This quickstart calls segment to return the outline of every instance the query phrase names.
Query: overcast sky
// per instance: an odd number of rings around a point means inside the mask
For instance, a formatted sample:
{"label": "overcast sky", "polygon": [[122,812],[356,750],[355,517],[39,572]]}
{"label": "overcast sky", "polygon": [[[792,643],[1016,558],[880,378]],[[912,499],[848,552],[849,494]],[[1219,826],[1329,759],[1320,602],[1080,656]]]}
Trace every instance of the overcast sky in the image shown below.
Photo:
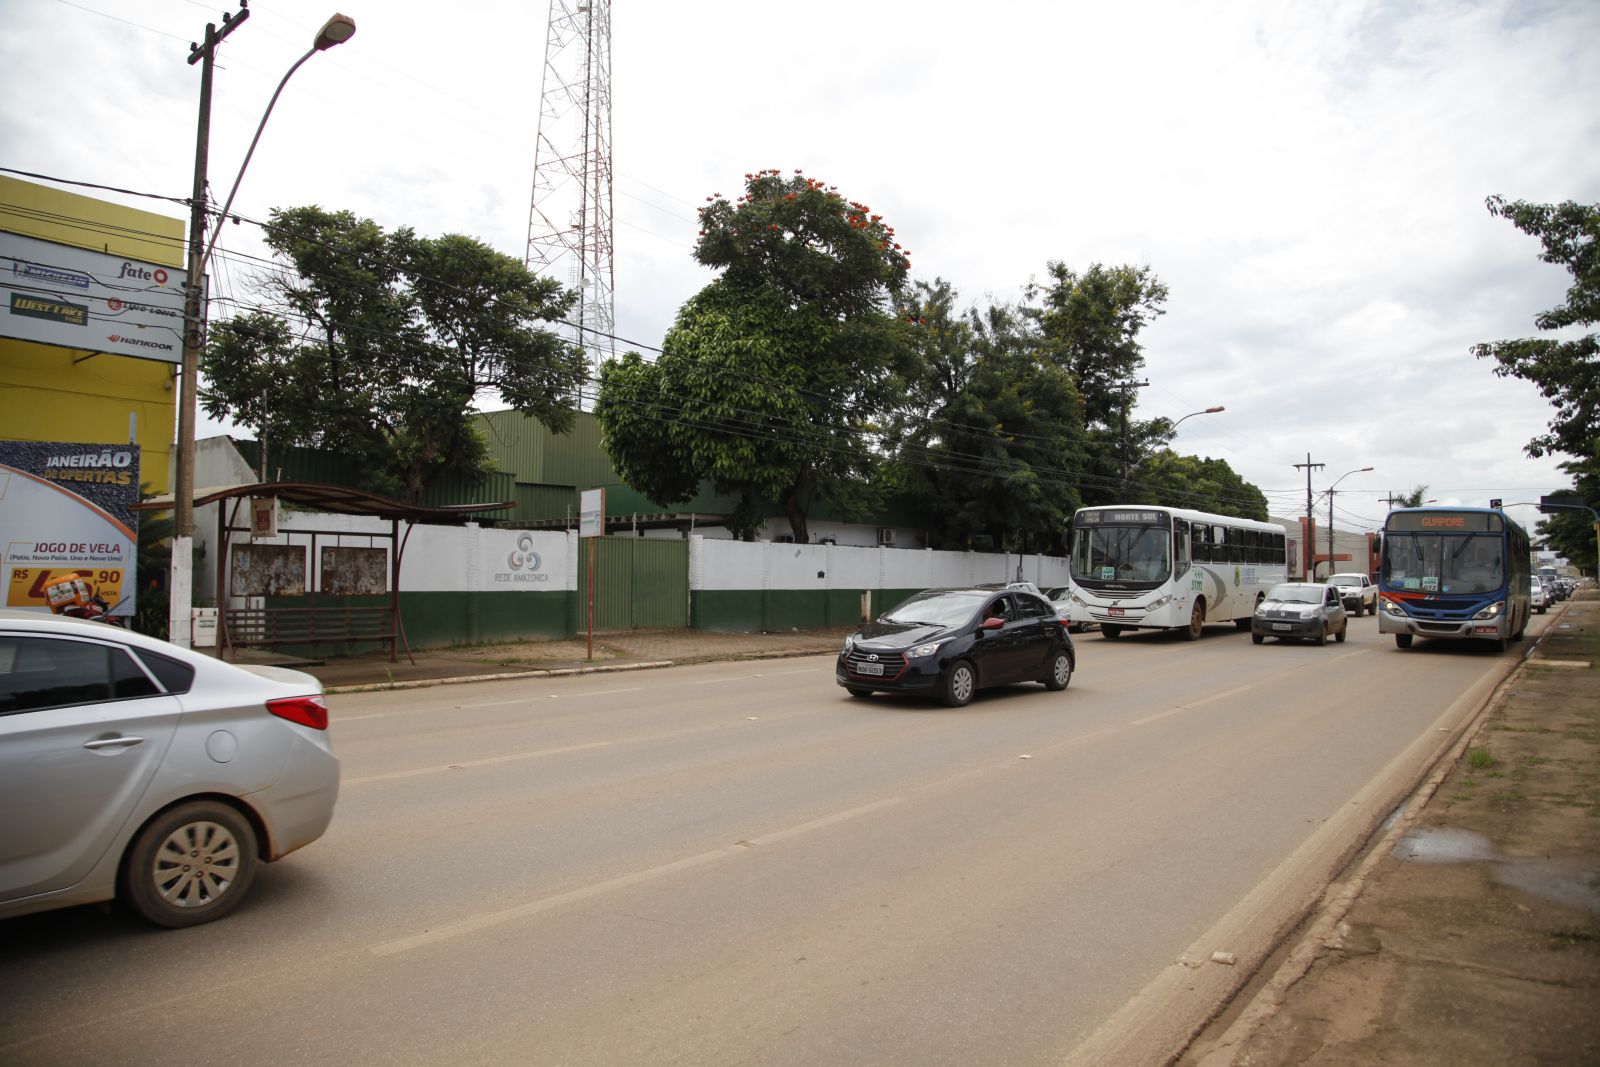
{"label": "overcast sky", "polygon": [[[1530,384],[1498,378],[1468,350],[1476,342],[1533,335],[1533,314],[1563,301],[1569,274],[1538,261],[1539,243],[1484,210],[1484,198],[1600,202],[1600,2],[1121,3],[909,0],[769,4],[724,0],[612,5],[616,326],[627,347],[658,347],[678,307],[711,277],[692,262],[696,208],[712,193],[738,196],[745,171],[800,168],[880,212],[913,254],[915,278],[946,277],[968,302],[1012,299],[1051,262],[1147,265],[1171,290],[1166,314],[1144,333],[1147,367],[1137,415],[1177,417],[1218,404],[1228,411],[1185,421],[1173,446],[1182,452],[1221,458],[1265,491],[1275,515],[1304,513],[1308,452],[1318,493],[1346,472],[1336,498],[1339,526],[1376,526],[1386,494],[1424,484],[1439,502],[1525,501],[1568,484],[1551,459],[1529,460],[1521,447],[1545,428],[1551,409]],[[290,81],[245,178],[234,210],[259,220],[272,208],[317,203],[430,235],[463,232],[521,259],[526,249],[548,7],[539,1],[259,0],[224,46],[216,77],[210,174],[215,198],[226,195],[273,87],[340,2],[359,27],[351,42],[312,59]],[[0,167],[182,198],[191,186],[199,77],[187,51],[225,8],[188,0],[6,0],[0,27]],[[259,237],[246,225],[224,234],[225,250],[259,253]],[[246,277],[224,257],[213,291],[241,293]],[[96,195],[184,217],[182,206],[112,194]]]}

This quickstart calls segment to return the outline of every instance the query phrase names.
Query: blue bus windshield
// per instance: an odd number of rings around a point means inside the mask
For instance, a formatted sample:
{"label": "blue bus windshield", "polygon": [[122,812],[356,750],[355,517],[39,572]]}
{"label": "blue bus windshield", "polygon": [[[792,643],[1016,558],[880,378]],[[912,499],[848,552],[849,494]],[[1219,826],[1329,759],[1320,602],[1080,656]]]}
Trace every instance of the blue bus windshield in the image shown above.
{"label": "blue bus windshield", "polygon": [[1386,587],[1400,591],[1458,595],[1491,593],[1503,589],[1506,583],[1505,538],[1499,534],[1453,534],[1390,532],[1384,540],[1383,579]]}

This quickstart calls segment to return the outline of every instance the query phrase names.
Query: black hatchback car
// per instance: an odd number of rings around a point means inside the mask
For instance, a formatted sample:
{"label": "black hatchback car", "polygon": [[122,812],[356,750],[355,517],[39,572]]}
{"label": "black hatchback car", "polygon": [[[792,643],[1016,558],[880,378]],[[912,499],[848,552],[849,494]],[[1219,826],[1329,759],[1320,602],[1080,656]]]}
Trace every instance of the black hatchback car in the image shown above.
{"label": "black hatchback car", "polygon": [[934,589],[917,594],[846,639],[836,664],[836,681],[853,696],[866,697],[877,691],[919,693],[937,696],[952,708],[967,705],[980,687],[1036,680],[1052,691],[1066,689],[1075,668],[1075,651],[1065,623],[1051,603],[1027,589]]}

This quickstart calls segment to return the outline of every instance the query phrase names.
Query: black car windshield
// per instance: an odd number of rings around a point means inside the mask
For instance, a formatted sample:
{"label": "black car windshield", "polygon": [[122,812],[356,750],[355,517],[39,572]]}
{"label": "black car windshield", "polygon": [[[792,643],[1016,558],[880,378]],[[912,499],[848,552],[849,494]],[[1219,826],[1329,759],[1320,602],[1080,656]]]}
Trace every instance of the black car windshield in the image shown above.
{"label": "black car windshield", "polygon": [[919,594],[882,616],[881,621],[893,623],[933,625],[943,627],[955,626],[970,621],[987,599],[987,594],[955,591]]}
{"label": "black car windshield", "polygon": [[1265,599],[1269,601],[1288,603],[1319,604],[1323,602],[1324,595],[1322,586],[1302,584],[1288,584],[1277,586],[1270,590]]}

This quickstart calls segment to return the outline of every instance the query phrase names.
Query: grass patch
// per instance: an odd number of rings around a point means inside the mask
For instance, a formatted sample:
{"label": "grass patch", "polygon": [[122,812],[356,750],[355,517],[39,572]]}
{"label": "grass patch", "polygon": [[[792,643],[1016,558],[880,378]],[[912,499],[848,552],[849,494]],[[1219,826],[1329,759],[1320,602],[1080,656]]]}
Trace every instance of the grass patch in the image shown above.
{"label": "grass patch", "polygon": [[1490,752],[1484,748],[1475,748],[1469,751],[1468,760],[1469,767],[1474,770],[1479,770],[1487,768],[1493,765],[1495,761]]}
{"label": "grass patch", "polygon": [[1600,940],[1592,932],[1577,930],[1556,930],[1549,933],[1550,947],[1553,951],[1561,951],[1582,945],[1590,945]]}
{"label": "grass patch", "polygon": [[1513,791],[1500,791],[1491,795],[1489,800],[1499,811],[1508,811],[1514,808],[1527,798],[1523,794]]}

